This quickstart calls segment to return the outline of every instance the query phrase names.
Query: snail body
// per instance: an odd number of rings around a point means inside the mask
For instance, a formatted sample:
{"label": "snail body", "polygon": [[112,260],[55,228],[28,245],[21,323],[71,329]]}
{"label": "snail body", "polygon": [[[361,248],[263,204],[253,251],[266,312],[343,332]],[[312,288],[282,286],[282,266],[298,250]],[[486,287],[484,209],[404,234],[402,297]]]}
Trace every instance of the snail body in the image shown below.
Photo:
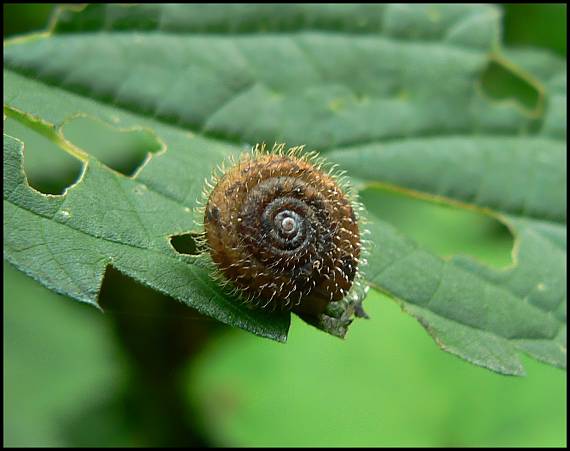
{"label": "snail body", "polygon": [[212,187],[205,195],[206,201],[203,212],[204,237],[213,263],[225,282],[231,285],[244,300],[251,305],[272,310],[293,310],[312,315],[321,314],[329,303],[341,300],[349,293],[357,275],[361,252],[361,242],[355,202],[345,191],[336,177],[322,170],[321,163],[313,154],[302,154],[302,146],[285,150],[285,145],[275,145],[271,152],[266,152],[264,146],[256,146],[253,152],[241,154],[238,162],[213,180]]}

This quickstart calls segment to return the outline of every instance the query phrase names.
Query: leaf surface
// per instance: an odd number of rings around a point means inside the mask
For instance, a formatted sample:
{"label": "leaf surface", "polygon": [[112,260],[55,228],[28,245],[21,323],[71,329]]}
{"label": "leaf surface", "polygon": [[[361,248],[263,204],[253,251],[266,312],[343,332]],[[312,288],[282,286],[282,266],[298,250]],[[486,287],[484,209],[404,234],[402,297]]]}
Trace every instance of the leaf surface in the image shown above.
{"label": "leaf surface", "polygon": [[[207,280],[205,268],[171,250],[167,237],[193,230],[192,213],[204,179],[223,158],[257,142],[285,141],[318,149],[347,172],[357,186],[387,189],[491,215],[506,223],[517,237],[513,266],[498,272],[462,256],[445,261],[421,248],[378,217],[371,224],[374,246],[366,273],[371,284],[395,297],[430,331],[440,346],[473,362],[507,374],[523,373],[515,351],[523,350],[542,360],[565,368],[566,354],[566,169],[566,63],[543,52],[501,50],[499,9],[486,5],[212,5],[145,5],[139,6],[93,5],[75,11],[63,9],[49,34],[17,39],[4,47],[5,113],[41,130],[83,161],[86,169],[79,182],[60,197],[46,197],[27,188],[21,169],[20,142],[5,138],[10,183],[7,198],[11,236],[5,254],[15,264],[54,289],[93,303],[106,265],[112,264],[131,277],[169,294],[218,319],[263,335],[284,339],[289,321],[242,309]],[[151,131],[164,146],[131,178],[120,176],[65,139],[64,125],[79,115],[88,115],[122,128],[137,127]],[[481,79],[491,63],[499,64],[537,92],[535,105],[525,107],[517,99],[495,100],[485,90]],[[66,244],[78,254],[62,260],[71,266],[54,272],[33,255],[44,247],[31,223],[49,227],[49,236],[59,237],[45,262],[55,263]],[[76,242],[91,243],[87,251]]]}

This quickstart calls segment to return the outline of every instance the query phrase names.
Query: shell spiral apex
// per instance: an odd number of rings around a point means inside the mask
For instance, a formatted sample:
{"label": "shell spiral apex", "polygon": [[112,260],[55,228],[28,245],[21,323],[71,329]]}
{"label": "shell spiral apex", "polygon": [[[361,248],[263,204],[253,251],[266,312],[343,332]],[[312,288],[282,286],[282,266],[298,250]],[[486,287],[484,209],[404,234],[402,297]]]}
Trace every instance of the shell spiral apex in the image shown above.
{"label": "shell spiral apex", "polygon": [[361,253],[361,236],[355,203],[339,176],[334,175],[334,170],[325,171],[321,160],[314,154],[302,153],[303,146],[286,149],[284,144],[275,145],[269,153],[263,144],[244,154],[219,176],[215,176],[211,188],[205,195],[206,201],[203,213],[204,238],[217,271],[223,280],[234,288],[241,298],[251,305],[272,310],[291,310],[310,315],[318,315],[324,311],[329,303],[345,298],[354,284],[359,268]]}

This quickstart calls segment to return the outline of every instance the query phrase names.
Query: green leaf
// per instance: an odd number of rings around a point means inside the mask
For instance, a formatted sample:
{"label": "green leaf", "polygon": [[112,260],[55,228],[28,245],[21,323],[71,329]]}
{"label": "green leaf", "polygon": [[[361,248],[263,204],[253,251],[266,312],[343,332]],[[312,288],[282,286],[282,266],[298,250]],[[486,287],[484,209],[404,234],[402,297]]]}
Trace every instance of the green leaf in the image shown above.
{"label": "green leaf", "polygon": [[551,55],[533,51],[508,51],[530,78],[549,97],[540,125],[521,130],[514,128],[508,137],[479,131],[451,136],[412,138],[384,143],[380,142],[339,149],[327,154],[365,186],[390,189],[428,200],[476,210],[496,218],[507,225],[516,239],[511,267],[496,271],[462,255],[446,261],[420,248],[377,217],[371,222],[376,249],[370,257],[369,279],[372,285],[401,301],[404,309],[418,319],[442,348],[477,364],[505,374],[525,374],[516,351],[523,351],[542,361],[566,369],[566,103],[566,65]]}
{"label": "green leaf", "polygon": [[565,283],[565,231],[560,227],[538,221],[514,221],[518,242],[517,264],[507,270],[495,271],[466,257],[457,257],[446,261],[421,248],[411,240],[401,235],[387,223],[375,218],[371,225],[376,249],[371,255],[368,273],[372,286],[400,300],[405,311],[416,317],[442,348],[477,364],[505,374],[525,374],[516,351],[521,350],[544,362],[561,367],[566,366]]}
{"label": "green leaf", "polygon": [[289,317],[248,309],[228,297],[209,277],[208,270],[177,253],[169,244],[169,235],[187,232],[192,226],[192,209],[156,191],[147,185],[109,170],[95,159],[85,156],[85,169],[79,181],[62,196],[45,196],[29,187],[22,169],[23,144],[14,138],[4,134],[4,213],[5,257],[16,266],[54,291],[95,305],[106,267],[111,265],[123,273],[144,284],[186,303],[201,312],[227,323],[276,340],[285,341]]}
{"label": "green leaf", "polygon": [[[15,227],[5,252],[14,263],[53,288],[94,303],[105,265],[111,264],[137,280],[165,292],[220,320],[266,335],[284,337],[287,322],[240,308],[206,279],[205,269],[173,252],[166,238],[192,230],[192,213],[203,179],[224,157],[258,141],[285,141],[318,149],[342,167],[362,187],[373,186],[477,211],[499,218],[517,235],[516,258],[511,269],[497,272],[461,257],[446,262],[422,249],[378,218],[371,225],[375,245],[367,272],[371,284],[397,298],[428,328],[441,346],[473,362],[507,374],[523,373],[515,350],[523,350],[546,362],[565,367],[566,277],[566,169],[565,62],[537,51],[505,52],[500,48],[499,9],[488,5],[140,5],[91,5],[74,11],[62,9],[51,33],[17,39],[4,46],[5,113],[45,133],[84,162],[86,168],[80,181],[61,197],[44,197],[25,186],[17,142],[5,140],[5,151],[10,154],[11,187],[8,208]],[[164,147],[131,178],[118,175],[66,139],[63,127],[79,115],[95,117],[120,128],[138,127],[152,131]],[[536,105],[526,106],[513,97],[497,101],[485,92],[482,80],[489,65],[497,64],[536,91]],[[32,257],[43,248],[27,216],[58,237],[50,251],[54,256],[74,243],[63,237],[80,236],[84,245],[51,278],[45,262]],[[19,252],[18,246],[35,246]]]}

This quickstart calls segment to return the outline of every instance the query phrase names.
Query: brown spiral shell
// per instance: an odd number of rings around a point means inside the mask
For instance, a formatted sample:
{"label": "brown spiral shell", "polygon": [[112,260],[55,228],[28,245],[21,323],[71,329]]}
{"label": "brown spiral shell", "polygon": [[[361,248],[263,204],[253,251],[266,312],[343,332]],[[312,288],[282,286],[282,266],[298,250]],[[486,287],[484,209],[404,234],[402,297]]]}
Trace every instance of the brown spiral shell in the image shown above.
{"label": "brown spiral shell", "polygon": [[269,153],[264,152],[264,147],[257,146],[253,153],[246,153],[216,180],[207,198],[203,217],[205,237],[213,261],[221,274],[246,300],[257,306],[274,310],[294,310],[312,315],[322,313],[329,302],[341,300],[348,294],[357,273],[361,248],[359,226],[352,199],[342,190],[335,177],[323,171],[315,158],[301,153],[302,147],[297,147],[284,151],[284,145],[278,145]]}

